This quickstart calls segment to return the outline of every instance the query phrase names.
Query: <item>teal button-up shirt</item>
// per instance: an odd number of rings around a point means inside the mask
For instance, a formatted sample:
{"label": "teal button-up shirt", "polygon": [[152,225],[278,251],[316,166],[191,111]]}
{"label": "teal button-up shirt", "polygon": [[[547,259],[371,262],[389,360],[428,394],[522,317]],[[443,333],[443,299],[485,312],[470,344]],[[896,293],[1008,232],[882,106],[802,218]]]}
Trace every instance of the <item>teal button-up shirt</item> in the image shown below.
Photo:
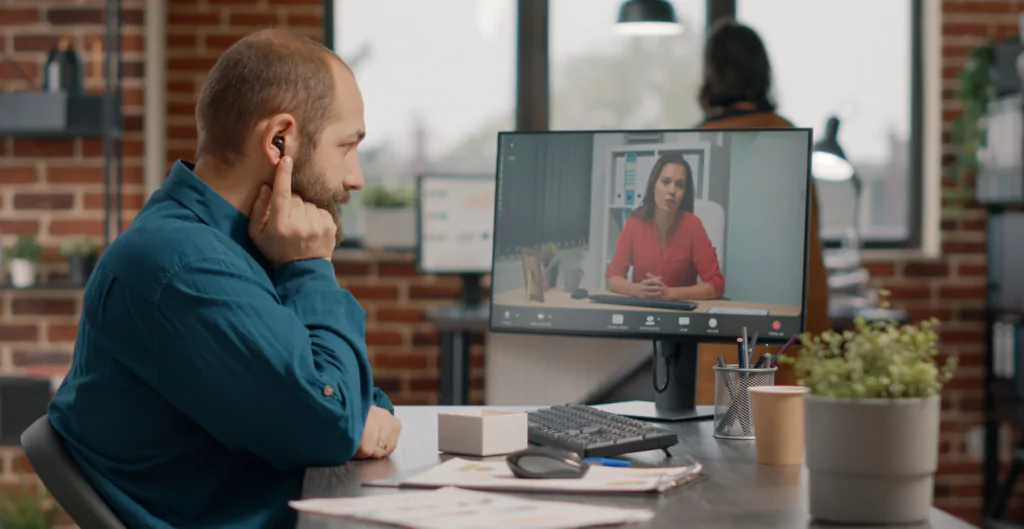
{"label": "teal button-up shirt", "polygon": [[331,263],[323,259],[298,261],[273,269],[247,236],[248,219],[192,173],[192,165],[179,161],[133,222],[104,253],[86,287],[72,367],[49,407],[49,417],[83,472],[118,516],[130,527],[163,528],[293,527],[297,518],[286,502],[300,496],[305,467],[340,465],[354,457],[371,404],[394,411],[387,397],[374,386],[365,346],[365,312],[349,292],[338,287]]}

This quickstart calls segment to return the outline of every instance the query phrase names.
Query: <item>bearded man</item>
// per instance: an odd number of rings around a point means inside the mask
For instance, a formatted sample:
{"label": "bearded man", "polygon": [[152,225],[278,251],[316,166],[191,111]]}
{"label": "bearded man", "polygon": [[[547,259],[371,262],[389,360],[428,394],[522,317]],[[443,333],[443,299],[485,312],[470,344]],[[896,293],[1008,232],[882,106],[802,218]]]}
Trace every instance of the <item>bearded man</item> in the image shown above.
{"label": "bearded man", "polygon": [[357,150],[365,135],[363,102],[352,72],[339,58],[317,42],[276,30],[266,30],[241,39],[220,57],[205,80],[196,109],[198,144],[195,164],[179,160],[131,224],[105,251],[86,287],[72,367],[49,407],[49,419],[89,481],[129,528],[293,527],[296,519],[286,502],[299,497],[306,467],[340,465],[354,458],[385,458],[394,451],[401,428],[388,398],[374,386],[365,346],[365,310],[336,281],[330,258],[341,236],[339,206],[364,185]]}

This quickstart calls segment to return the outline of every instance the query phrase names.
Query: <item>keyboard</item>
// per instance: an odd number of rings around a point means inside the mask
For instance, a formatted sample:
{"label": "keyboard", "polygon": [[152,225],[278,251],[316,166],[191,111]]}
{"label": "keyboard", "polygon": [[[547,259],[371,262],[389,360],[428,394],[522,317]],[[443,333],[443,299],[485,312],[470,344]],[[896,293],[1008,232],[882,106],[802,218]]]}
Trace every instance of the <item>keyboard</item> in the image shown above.
{"label": "keyboard", "polygon": [[637,307],[664,309],[682,311],[692,311],[697,308],[697,304],[693,302],[681,301],[657,300],[616,295],[610,295],[597,294],[589,296],[589,299],[597,303],[608,304],[632,306]]}
{"label": "keyboard", "polygon": [[711,307],[707,312],[710,314],[737,315],[760,316],[769,316],[769,311],[762,309],[755,309],[739,307],[723,307],[720,306],[716,307]]}
{"label": "keyboard", "polygon": [[567,404],[528,412],[528,439],[530,443],[569,450],[583,457],[608,457],[628,453],[659,449],[666,450],[678,443],[677,435],[659,428],[649,423],[617,415],[580,404]]}

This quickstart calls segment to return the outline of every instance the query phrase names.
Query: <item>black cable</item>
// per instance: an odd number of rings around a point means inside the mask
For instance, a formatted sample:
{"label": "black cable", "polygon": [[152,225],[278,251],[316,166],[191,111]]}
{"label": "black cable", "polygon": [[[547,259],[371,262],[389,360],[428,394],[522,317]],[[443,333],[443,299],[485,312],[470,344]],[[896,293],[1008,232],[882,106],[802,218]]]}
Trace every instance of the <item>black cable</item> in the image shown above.
{"label": "black cable", "polygon": [[653,344],[653,351],[654,355],[652,369],[652,381],[654,388],[657,393],[663,393],[670,385],[672,367],[671,364],[671,358],[665,356],[665,363],[666,373],[664,386],[659,386],[657,382],[658,352],[658,345],[656,340]]}

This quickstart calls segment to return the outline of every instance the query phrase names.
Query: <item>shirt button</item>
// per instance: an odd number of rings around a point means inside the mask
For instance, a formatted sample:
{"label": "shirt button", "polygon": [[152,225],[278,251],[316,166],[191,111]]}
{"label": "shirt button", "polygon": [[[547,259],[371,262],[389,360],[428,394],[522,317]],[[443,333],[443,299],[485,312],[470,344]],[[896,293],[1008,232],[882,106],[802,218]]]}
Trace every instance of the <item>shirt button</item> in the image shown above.
{"label": "shirt button", "polygon": [[334,389],[331,385],[327,385],[323,388],[322,392],[325,397],[329,397],[333,395],[334,393]]}

